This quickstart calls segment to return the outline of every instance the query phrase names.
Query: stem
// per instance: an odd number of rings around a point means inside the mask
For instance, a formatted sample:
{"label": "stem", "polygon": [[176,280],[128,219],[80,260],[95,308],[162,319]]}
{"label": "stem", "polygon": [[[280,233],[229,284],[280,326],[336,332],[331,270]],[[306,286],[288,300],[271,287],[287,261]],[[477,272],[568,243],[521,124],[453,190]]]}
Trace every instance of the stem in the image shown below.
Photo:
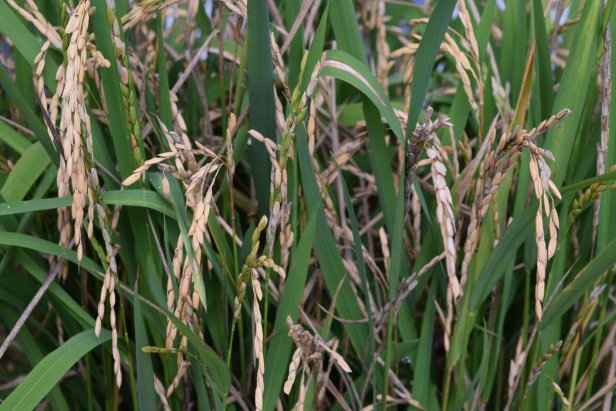
{"label": "stem", "polygon": [[30,316],[57,275],[64,260],[65,259],[59,258],[52,270],[19,318],[9,334],[0,347],[0,359],[1,359],[23,326]]}
{"label": "stem", "polygon": [[381,410],[385,411],[387,407],[387,395],[389,387],[389,372],[392,354],[392,346],[391,346],[393,330],[393,316],[394,310],[389,310],[388,320],[387,327],[387,334],[385,355],[384,372],[384,376],[382,392]]}
{"label": "stem", "polygon": [[443,389],[443,402],[442,409],[445,410],[447,409],[448,403],[449,392],[450,390],[451,376],[452,370],[447,370],[445,377],[445,379]]}
{"label": "stem", "polygon": [[571,381],[569,384],[569,390],[568,397],[569,405],[566,410],[572,411],[572,403],[574,395],[576,390],[577,380],[581,358],[582,350],[578,350],[576,353],[573,368],[571,375]]}
{"label": "stem", "polygon": [[[267,341],[268,327],[267,328],[268,323],[268,319],[269,297],[269,287],[268,287],[270,279],[270,269],[266,269],[265,287],[264,304],[263,327],[263,341]],[[265,356],[266,347],[264,343],[263,351]]]}
{"label": "stem", "polygon": [[[231,331],[229,339],[229,347],[228,349],[226,362],[227,364],[227,368],[230,369],[231,354],[233,346],[233,338],[235,330],[237,320],[234,317],[232,324]],[[223,398],[223,411],[227,410],[227,398]]]}

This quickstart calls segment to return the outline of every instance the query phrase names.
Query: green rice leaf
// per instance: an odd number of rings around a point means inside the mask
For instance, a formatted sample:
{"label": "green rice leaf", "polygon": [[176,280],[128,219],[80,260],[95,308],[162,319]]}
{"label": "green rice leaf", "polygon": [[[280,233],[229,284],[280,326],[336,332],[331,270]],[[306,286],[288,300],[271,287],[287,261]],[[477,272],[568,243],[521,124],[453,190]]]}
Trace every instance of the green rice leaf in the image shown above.
{"label": "green rice leaf", "polygon": [[352,85],[364,94],[378,109],[381,114],[386,120],[388,125],[397,137],[401,144],[404,144],[404,137],[400,124],[390,103],[377,80],[363,63],[344,51],[340,50],[330,50],[326,52],[326,58],[321,71],[321,75],[334,77],[344,81]]}
{"label": "green rice leaf", "polygon": [[23,199],[39,177],[40,177],[50,164],[51,160],[40,143],[35,143],[27,149],[17,162],[11,171],[6,181],[0,190],[0,195],[7,201],[18,201]]}
{"label": "green rice leaf", "polygon": [[[103,192],[103,199],[107,204],[150,209],[157,211],[173,219],[177,219],[176,214],[171,205],[167,204],[158,193],[150,190],[115,190]],[[63,207],[69,207],[72,203],[72,197],[64,197],[62,198],[48,198],[0,203],[0,216],[5,216],[40,211],[53,210]]]}
{"label": "green rice leaf", "polygon": [[555,295],[554,300],[548,304],[541,322],[541,329],[548,327],[553,320],[560,317],[579,300],[585,292],[589,292],[599,277],[610,269],[616,262],[616,239],[614,239],[574,277],[573,281]]}
{"label": "green rice leaf", "polygon": [[97,346],[110,340],[111,332],[102,329],[99,338],[94,334],[94,330],[90,329],[75,335],[40,361],[28,375],[10,395],[0,405],[0,410],[31,410],[35,408],[77,361]]}
{"label": "green rice leaf", "polygon": [[[249,0],[248,5],[248,79],[250,122],[250,128],[277,142],[276,133],[273,70],[270,33],[267,0]],[[260,215],[267,215],[269,211],[270,172],[271,166],[264,144],[253,140],[252,157],[252,168],[259,206]]]}
{"label": "green rice leaf", "polygon": [[415,59],[415,63],[413,69],[413,82],[411,88],[411,102],[408,115],[406,133],[407,139],[415,128],[416,123],[420,113],[428,90],[434,64],[446,31],[448,27],[456,4],[456,0],[438,0],[431,15],[428,24],[420,42]]}

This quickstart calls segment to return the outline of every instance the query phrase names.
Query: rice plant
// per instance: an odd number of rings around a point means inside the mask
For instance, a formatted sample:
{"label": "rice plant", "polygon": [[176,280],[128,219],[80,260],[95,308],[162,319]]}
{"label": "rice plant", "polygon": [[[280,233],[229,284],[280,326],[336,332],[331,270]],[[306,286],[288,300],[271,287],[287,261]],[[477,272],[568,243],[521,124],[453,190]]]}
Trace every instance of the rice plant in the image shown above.
{"label": "rice plant", "polygon": [[613,101],[614,0],[312,0],[0,0],[0,410],[313,410],[487,410],[615,410],[616,366],[616,112]]}

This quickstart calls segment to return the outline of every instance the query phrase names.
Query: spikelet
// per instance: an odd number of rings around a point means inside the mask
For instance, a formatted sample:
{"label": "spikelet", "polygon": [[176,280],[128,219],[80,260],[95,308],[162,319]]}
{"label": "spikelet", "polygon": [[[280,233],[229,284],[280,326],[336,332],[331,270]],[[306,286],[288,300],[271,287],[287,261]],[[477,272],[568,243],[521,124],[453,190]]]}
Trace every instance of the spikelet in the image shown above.
{"label": "spikelet", "polygon": [[121,185],[128,186],[133,184],[138,181],[149,168],[162,162],[170,158],[178,156],[178,152],[166,152],[160,154],[156,157],[146,161],[140,166],[132,172],[132,174],[123,181]]}
{"label": "spikelet", "polygon": [[455,266],[456,260],[456,249],[454,241],[455,231],[454,227],[455,221],[453,210],[453,201],[445,179],[446,169],[437,150],[431,147],[427,149],[427,155],[431,162],[432,178],[435,189],[435,196],[437,200],[437,220],[440,226],[443,239],[446,256],[446,264],[449,283],[454,298],[459,298],[462,293],[459,282],[456,276],[456,270]]}
{"label": "spikelet", "polygon": [[[218,160],[214,159],[213,161],[206,163],[195,173],[191,177],[192,181],[185,181],[187,202],[193,209],[193,217],[188,232],[188,236],[191,246],[187,248],[180,233],[173,261],[173,271],[175,280],[179,282],[178,289],[178,295],[174,297],[173,280],[170,276],[167,282],[167,305],[182,322],[189,325],[195,317],[194,311],[198,308],[201,300],[197,290],[193,287],[191,295],[191,288],[195,283],[194,276],[199,275],[202,256],[201,248],[205,242],[207,221],[212,207],[213,187],[211,183],[206,186],[206,180],[215,180],[217,172],[220,168]],[[187,338],[183,334],[179,343],[178,361],[178,370],[173,381],[167,389],[167,396],[170,396],[180,383],[187,370],[188,362],[184,360],[182,352],[187,346]],[[173,347],[177,334],[177,327],[168,320],[167,328],[166,348]],[[198,186],[205,187],[205,193],[201,193],[201,189],[197,190]],[[186,253],[182,249],[186,247]],[[173,307],[175,298],[175,307]]]}
{"label": "spikelet", "polygon": [[154,376],[154,387],[155,391],[161,402],[164,411],[171,411],[165,392],[164,387],[162,383],[158,377]]}
{"label": "spikelet", "polygon": [[379,1],[377,5],[376,4],[377,11],[374,15],[375,17],[376,39],[377,48],[376,49],[378,53],[377,70],[377,78],[383,89],[386,94],[389,89],[388,84],[388,75],[394,63],[389,61],[390,49],[388,41],[387,43],[386,6],[385,1]]}
{"label": "spikelet", "polygon": [[288,395],[296,378],[298,368],[300,359],[303,364],[303,369],[302,378],[300,384],[300,399],[299,404],[303,402],[301,391],[304,387],[303,382],[303,374],[307,373],[309,364],[315,364],[320,367],[322,364],[323,351],[327,352],[332,360],[339,368],[342,372],[351,373],[351,369],[342,356],[329,346],[332,344],[335,349],[337,345],[336,340],[332,340],[328,343],[325,343],[318,334],[314,335],[307,331],[299,324],[294,324],[291,317],[288,315],[286,321],[289,328],[288,334],[294,342],[297,348],[292,358],[289,368],[289,375],[284,387],[284,391]]}
{"label": "spikelet", "polygon": [[[601,132],[599,142],[597,146],[597,176],[605,173],[610,130],[609,126],[610,118],[610,110],[612,99],[611,92],[612,88],[611,69],[612,54],[611,33],[611,25],[607,25],[604,37],[603,51],[600,65],[601,79]],[[599,224],[600,208],[601,203],[598,198],[595,203],[593,218],[593,243],[597,234],[597,228]],[[607,10],[607,4],[604,0],[603,4],[604,10]]]}
{"label": "spikelet", "polygon": [[568,219],[569,224],[572,224],[580,213],[581,213],[585,205],[592,201],[596,201],[599,197],[600,193],[606,190],[608,187],[605,182],[599,182],[593,184],[589,187],[581,194],[577,198],[573,200],[572,207]]}
{"label": "spikelet", "polygon": [[444,127],[451,127],[451,124],[447,118],[443,119],[438,119],[432,122],[431,118],[433,111],[432,107],[427,107],[425,111],[423,123],[417,125],[410,138],[407,143],[407,149],[405,169],[405,216],[409,214],[409,211],[412,207],[411,197],[413,181],[420,157],[427,142],[433,139],[435,131]]}
{"label": "spikelet", "polygon": [[466,37],[463,44],[469,53],[472,57],[474,61],[479,62],[479,49],[477,41],[471,21],[470,14],[466,6],[465,0],[458,0],[459,12],[459,17],[464,29]]}
{"label": "spikelet", "polygon": [[[68,22],[65,31],[70,37],[66,51],[66,65],[60,70],[63,81],[58,87],[57,94],[61,100],[60,139],[62,153],[57,177],[58,193],[59,197],[70,196],[72,188],[73,199],[71,210],[65,209],[58,209],[58,227],[60,234],[60,242],[62,246],[68,247],[72,231],[79,261],[83,255],[83,245],[81,235],[84,218],[84,208],[86,204],[86,198],[91,194],[89,186],[82,145],[82,134],[86,134],[86,121],[87,113],[85,109],[83,81],[85,77],[85,71],[87,31],[89,23],[89,1],[85,0],[78,4]],[[74,222],[74,227],[71,231],[71,215]],[[64,279],[67,271],[63,271],[61,275]],[[89,207],[94,207],[92,201]],[[93,214],[88,212],[89,217]]]}
{"label": "spikelet", "polygon": [[435,196],[437,200],[437,218],[441,231],[446,256],[445,259],[448,278],[447,301],[447,317],[445,323],[445,349],[449,351],[449,346],[453,319],[454,301],[460,298],[462,291],[459,280],[456,275],[456,249],[454,241],[455,231],[454,227],[455,221],[453,210],[453,201],[445,179],[446,169],[440,158],[438,151],[431,147],[427,149],[427,155],[431,162],[432,178],[435,189]]}
{"label": "spikelet", "polygon": [[254,295],[253,303],[254,335],[253,347],[256,361],[257,363],[257,372],[255,394],[255,403],[256,409],[260,411],[263,407],[264,381],[264,371],[265,367],[264,352],[264,339],[262,319],[259,304],[259,302],[262,298],[262,294],[258,278],[257,269],[251,268],[252,278],[252,287]]}
{"label": "spikelet", "polygon": [[[88,67],[109,67],[109,64],[88,40],[89,17],[92,12],[89,0],[82,0],[76,7],[68,21],[65,32],[69,37],[65,52],[65,64],[58,69],[57,76],[59,80],[58,86],[50,104],[48,131],[54,136],[53,124],[56,120],[60,103],[60,118],[59,137],[61,148],[60,165],[57,176],[58,192],[60,196],[69,195],[72,188],[73,198],[71,210],[63,209],[58,210],[58,226],[60,233],[60,245],[67,245],[71,234],[70,219],[74,219],[73,234],[79,261],[82,257],[84,247],[82,233],[84,218],[87,216],[87,234],[97,250],[105,268],[105,274],[99,302],[95,330],[96,335],[100,334],[108,294],[109,299],[113,365],[117,387],[121,386],[122,380],[115,309],[116,298],[117,270],[116,254],[118,250],[112,239],[112,234],[118,221],[119,207],[111,218],[103,198],[97,171],[94,165],[94,155],[90,119],[87,113],[85,102],[84,82]],[[97,217],[104,243],[104,251],[93,237],[95,214]],[[87,198],[89,202],[86,215],[83,214]],[[92,57],[89,64],[87,56],[88,52]],[[39,94],[43,96],[43,90],[39,89]]]}
{"label": "spikelet", "polygon": [[130,29],[141,23],[142,24],[153,18],[157,12],[175,5],[181,2],[181,0],[167,0],[163,1],[157,0],[145,0],[136,4],[134,8],[127,14],[122,17],[122,24],[125,31]]}
{"label": "spikelet", "polygon": [[[531,174],[534,168],[537,168],[536,178],[533,182],[535,186],[538,199],[542,202],[544,209],[552,224],[550,231],[552,240],[550,248],[544,247],[549,259],[555,250],[558,219],[556,212],[552,211],[554,202],[549,200],[551,192],[555,197],[560,198],[560,194],[557,188],[550,179],[550,171],[543,157],[554,159],[551,153],[536,146],[534,140],[568,115],[571,110],[563,109],[557,114],[542,122],[536,127],[528,131],[517,127],[512,131],[504,133],[496,148],[488,151],[480,169],[480,175],[476,185],[476,194],[471,210],[471,218],[468,226],[461,271],[461,284],[464,286],[472,258],[479,242],[481,223],[487,212],[500,184],[506,177],[508,172],[515,163],[525,148],[530,152],[536,164],[531,161]],[[538,314],[540,312],[541,302],[537,299],[535,307]],[[539,246],[541,240],[538,230],[536,238]],[[541,291],[541,286],[536,287],[536,291]]]}
{"label": "spikelet", "polygon": [[516,349],[514,357],[510,362],[510,368],[508,378],[508,398],[511,400],[513,397],[514,393],[517,383],[518,378],[522,370],[525,360],[525,353],[522,349],[523,337],[521,334],[516,345]]}
{"label": "spikelet", "polygon": [[242,305],[245,298],[247,285],[250,281],[254,295],[253,306],[253,317],[255,334],[253,340],[253,348],[257,365],[257,377],[255,392],[255,401],[256,409],[262,409],[262,405],[264,390],[264,370],[265,366],[264,357],[264,337],[263,326],[259,303],[262,298],[262,292],[258,277],[259,270],[266,269],[272,270],[284,278],[285,274],[284,270],[279,266],[270,258],[264,255],[257,257],[260,246],[259,238],[261,234],[266,228],[268,224],[268,218],[263,216],[259,222],[252,235],[251,244],[251,250],[238,277],[236,285],[236,295],[233,306],[233,314],[232,333],[235,329],[235,326],[240,317]]}
{"label": "spikelet", "polygon": [[14,0],[6,0],[7,4],[11,6],[15,10],[26,20],[32,24],[54,47],[60,49],[62,46],[62,40],[60,36],[49,22],[46,20],[44,15],[40,12],[34,0],[25,0],[25,6],[30,10],[27,10],[18,5]]}
{"label": "spikelet", "polygon": [[[298,401],[295,407],[297,411],[303,411],[304,409],[304,405],[306,396],[307,388],[307,384],[304,383],[305,377],[305,373],[302,373],[302,375],[300,381],[300,389],[298,397]],[[308,382],[309,383],[310,381],[310,377]]]}
{"label": "spikelet", "polygon": [[563,345],[563,341],[558,341],[558,342],[549,346],[545,354],[541,356],[533,367],[528,381],[526,386],[530,386],[534,383],[541,373],[545,365],[554,355],[560,351]]}
{"label": "spikelet", "polygon": [[[535,194],[539,203],[535,219],[535,237],[538,251],[537,260],[537,268],[535,292],[536,296],[535,305],[535,311],[538,319],[541,320],[542,314],[542,303],[545,297],[545,276],[548,260],[552,258],[556,250],[557,240],[557,235],[559,224],[558,215],[555,208],[552,194],[560,199],[560,193],[554,184],[550,179],[550,170],[543,157],[545,155],[551,158],[551,153],[540,149],[530,142],[531,156],[529,164],[530,170],[530,174],[534,187]],[[549,233],[549,243],[546,244],[543,217],[544,212],[548,219]]]}
{"label": "spikelet", "polygon": [[[161,180],[162,195],[170,199],[169,177],[177,178],[185,189],[185,203],[192,211],[192,219],[187,235],[188,243],[181,233],[178,237],[172,264],[172,273],[167,277],[166,298],[167,308],[186,325],[190,326],[198,319],[195,313],[201,303],[201,297],[195,285],[195,274],[200,272],[202,256],[202,248],[208,234],[206,228],[209,215],[213,206],[213,185],[223,162],[213,151],[196,142],[197,148],[193,148],[187,135],[168,132],[163,123],[161,128],[171,150],[144,162],[122,184],[129,185],[141,179],[148,169],[155,166],[164,173]],[[175,350],[178,366],[177,372],[171,383],[167,388],[165,395],[170,396],[179,385],[187,370],[189,362],[184,359],[184,353],[187,346],[187,337],[182,335],[179,342],[179,349]],[[167,324],[165,345],[167,350],[174,349],[178,328],[169,320]],[[203,156],[203,160],[197,163],[196,156]],[[177,283],[177,295],[174,289]],[[167,163],[172,160],[174,164]]]}
{"label": "spikelet", "polygon": [[141,128],[138,117],[137,99],[133,87],[132,77],[130,73],[130,66],[124,42],[122,41],[118,22],[115,12],[116,8],[115,4],[115,0],[106,0],[107,6],[107,17],[108,23],[111,28],[111,34],[113,47],[116,59],[116,64],[120,81],[119,85],[126,124],[129,134],[129,140],[136,167],[143,163],[143,156],[141,146]]}
{"label": "spikelet", "polygon": [[234,302],[234,323],[238,320],[241,313],[241,307],[243,302],[248,281],[252,278],[251,275],[252,269],[268,268],[272,270],[282,277],[285,278],[285,271],[270,258],[264,255],[257,257],[260,245],[259,237],[267,226],[268,222],[267,217],[263,216],[254,231],[252,237],[251,250],[238,277],[236,287],[236,296]]}
{"label": "spikelet", "polygon": [[285,381],[283,390],[285,394],[289,395],[296,378],[298,370],[300,365],[302,350],[301,348],[297,348],[294,353],[290,362],[287,380]]}
{"label": "spikelet", "polygon": [[230,10],[234,13],[243,18],[246,19],[247,15],[247,8],[248,10],[247,1],[245,0],[223,0],[224,5]]}

